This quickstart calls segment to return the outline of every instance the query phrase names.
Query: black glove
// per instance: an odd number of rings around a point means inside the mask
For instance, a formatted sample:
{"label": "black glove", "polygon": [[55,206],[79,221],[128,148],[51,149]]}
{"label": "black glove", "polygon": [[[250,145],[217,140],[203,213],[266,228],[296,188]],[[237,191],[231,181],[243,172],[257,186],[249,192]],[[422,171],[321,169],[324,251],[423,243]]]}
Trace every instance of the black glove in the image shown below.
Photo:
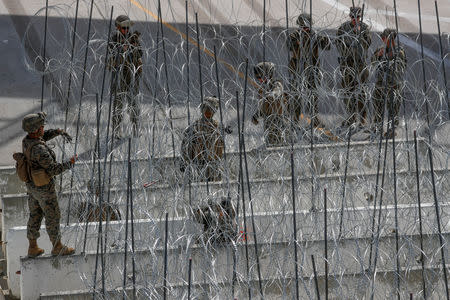
{"label": "black glove", "polygon": [[224,129],[225,133],[230,134],[233,132],[233,131],[230,125],[226,126]]}
{"label": "black glove", "polygon": [[252,120],[253,124],[257,125],[259,122],[257,117],[255,116],[257,115],[253,115],[252,118]]}
{"label": "black glove", "polygon": [[180,164],[179,168],[181,173],[184,173],[186,170],[186,165],[184,161],[181,161]]}
{"label": "black glove", "polygon": [[72,141],[72,137],[65,131],[61,129],[59,129],[59,135],[61,135],[66,141],[70,142]]}

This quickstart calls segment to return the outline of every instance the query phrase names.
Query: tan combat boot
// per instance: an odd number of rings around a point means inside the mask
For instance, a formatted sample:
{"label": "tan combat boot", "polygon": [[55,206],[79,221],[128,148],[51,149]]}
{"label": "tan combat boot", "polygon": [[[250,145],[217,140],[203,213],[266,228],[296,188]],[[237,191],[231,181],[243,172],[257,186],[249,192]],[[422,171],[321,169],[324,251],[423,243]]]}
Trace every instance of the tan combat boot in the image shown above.
{"label": "tan combat boot", "polygon": [[29,239],[28,257],[33,258],[34,258],[43,254],[44,252],[44,250],[38,247],[36,239]]}
{"label": "tan combat boot", "polygon": [[56,241],[58,242],[55,242],[52,250],[51,253],[53,256],[64,255],[71,255],[75,253],[75,249],[66,246],[62,244],[60,240]]}

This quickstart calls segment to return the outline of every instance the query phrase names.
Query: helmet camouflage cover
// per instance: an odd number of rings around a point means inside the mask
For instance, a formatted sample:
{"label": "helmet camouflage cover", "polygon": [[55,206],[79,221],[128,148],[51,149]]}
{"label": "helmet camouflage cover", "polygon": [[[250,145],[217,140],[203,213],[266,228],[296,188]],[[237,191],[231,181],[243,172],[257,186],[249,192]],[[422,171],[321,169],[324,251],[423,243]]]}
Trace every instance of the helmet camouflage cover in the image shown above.
{"label": "helmet camouflage cover", "polygon": [[205,97],[200,107],[201,111],[203,112],[207,109],[211,110],[214,114],[218,109],[219,105],[219,102],[217,98],[215,97]]}
{"label": "helmet camouflage cover", "polygon": [[45,124],[46,114],[45,112],[40,112],[33,114],[29,114],[24,117],[22,121],[22,129],[28,133],[35,132],[42,126]]}
{"label": "helmet camouflage cover", "polygon": [[362,11],[361,7],[353,6],[355,7],[350,7],[350,11],[349,15],[351,18],[355,18],[363,16],[362,15]]}
{"label": "helmet camouflage cover", "polygon": [[124,27],[128,27],[133,26],[134,22],[132,22],[128,16],[124,15],[119,15],[115,20],[115,25],[117,26]]}
{"label": "helmet camouflage cover", "polygon": [[311,27],[311,18],[310,14],[304,13],[303,13],[299,15],[296,22],[300,27]]}
{"label": "helmet camouflage cover", "polygon": [[254,68],[254,73],[257,78],[261,78],[266,77],[270,79],[271,78],[274,76],[275,66],[273,63],[269,62],[260,62],[262,63],[258,63]]}

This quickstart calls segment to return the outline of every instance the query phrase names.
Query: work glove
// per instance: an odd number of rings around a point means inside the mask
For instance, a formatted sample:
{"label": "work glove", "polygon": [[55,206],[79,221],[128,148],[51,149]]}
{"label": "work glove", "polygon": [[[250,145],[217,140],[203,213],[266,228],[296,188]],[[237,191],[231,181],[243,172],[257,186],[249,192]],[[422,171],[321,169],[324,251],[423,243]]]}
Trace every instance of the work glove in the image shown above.
{"label": "work glove", "polygon": [[71,142],[72,141],[72,137],[65,131],[61,129],[58,129],[59,135],[61,135],[67,142]]}
{"label": "work glove", "polygon": [[253,115],[252,118],[252,120],[253,124],[257,125],[259,122],[257,117],[255,116],[257,115]]}
{"label": "work glove", "polygon": [[228,125],[224,128],[224,132],[227,134],[231,134],[233,131],[230,125]]}

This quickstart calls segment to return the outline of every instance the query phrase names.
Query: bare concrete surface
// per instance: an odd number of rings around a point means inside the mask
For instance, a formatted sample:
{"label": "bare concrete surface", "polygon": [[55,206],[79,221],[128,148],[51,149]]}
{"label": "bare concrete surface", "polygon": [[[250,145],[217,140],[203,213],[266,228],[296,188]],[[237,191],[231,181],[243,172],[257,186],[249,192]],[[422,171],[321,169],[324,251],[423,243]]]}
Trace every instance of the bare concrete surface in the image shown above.
{"label": "bare concrete surface", "polygon": [[40,90],[41,82],[40,78],[35,74],[30,73],[25,66],[24,51],[21,45],[21,40],[15,29],[11,19],[7,14],[8,13],[2,1],[0,4],[0,52],[2,57],[0,60],[0,165],[12,165],[14,161],[11,154],[16,151],[21,151],[21,140],[24,136],[20,121],[26,114],[38,111],[40,104]]}

